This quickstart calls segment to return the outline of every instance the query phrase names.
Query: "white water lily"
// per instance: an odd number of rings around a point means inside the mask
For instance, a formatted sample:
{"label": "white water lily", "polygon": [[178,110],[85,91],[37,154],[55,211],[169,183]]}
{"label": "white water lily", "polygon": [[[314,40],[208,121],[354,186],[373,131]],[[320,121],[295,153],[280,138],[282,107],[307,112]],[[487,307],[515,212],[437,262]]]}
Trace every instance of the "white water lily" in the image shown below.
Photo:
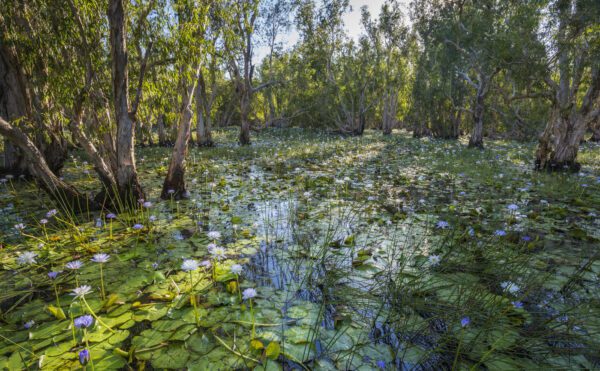
{"label": "white water lily", "polygon": [[87,285],[83,285],[72,290],[72,292],[73,293],[69,294],[74,296],[74,299],[81,298],[86,297],[84,296],[92,292],[92,290],[91,286]]}
{"label": "white water lily", "polygon": [[221,238],[221,233],[217,231],[211,231],[207,233],[208,238],[212,240],[217,240]]}
{"label": "white water lily", "polygon": [[185,260],[184,260],[181,266],[181,269],[186,272],[193,271],[197,269],[198,269],[199,265],[197,261],[193,259],[187,259]]}
{"label": "white water lily", "polygon": [[98,263],[106,263],[110,259],[110,255],[109,254],[101,253],[97,253],[99,254],[95,254],[91,260],[92,261]]}
{"label": "white water lily", "polygon": [[509,281],[504,281],[500,283],[500,287],[505,291],[509,292],[511,294],[515,294],[519,292],[520,290],[519,286],[514,283],[515,282]]}
{"label": "white water lily", "polygon": [[219,246],[215,247],[210,251],[214,258],[218,260],[220,260],[226,258],[226,249],[222,247],[217,247]]}
{"label": "white water lily", "polygon": [[25,251],[18,256],[17,261],[20,265],[33,264],[37,263],[36,262],[35,258],[37,257],[37,253],[36,253],[29,251]]}
{"label": "white water lily", "polygon": [[438,255],[430,255],[428,258],[428,260],[431,266],[435,266],[439,265],[440,261],[441,261],[441,257]]}
{"label": "white water lily", "polygon": [[243,269],[243,267],[239,264],[235,264],[231,266],[231,272],[234,274],[238,275],[242,273]]}

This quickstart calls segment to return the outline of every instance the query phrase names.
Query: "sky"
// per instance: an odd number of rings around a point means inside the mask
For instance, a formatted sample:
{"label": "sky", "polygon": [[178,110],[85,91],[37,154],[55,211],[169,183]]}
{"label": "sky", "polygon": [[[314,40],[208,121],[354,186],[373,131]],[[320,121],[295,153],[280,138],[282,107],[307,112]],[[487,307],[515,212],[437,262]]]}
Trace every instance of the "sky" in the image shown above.
{"label": "sky", "polygon": [[[386,0],[350,0],[350,4],[352,8],[352,12],[347,12],[344,16],[344,21],[345,27],[349,36],[356,40],[362,31],[362,27],[360,23],[361,15],[361,7],[365,5],[368,7],[372,17],[377,17],[381,7]],[[298,40],[298,33],[293,29],[287,34],[282,36],[279,40],[283,42],[284,49],[290,49]],[[254,49],[254,63],[257,64],[268,54],[268,48],[265,46],[260,46]],[[407,16],[407,9],[408,0],[400,1],[404,4],[405,16]]]}

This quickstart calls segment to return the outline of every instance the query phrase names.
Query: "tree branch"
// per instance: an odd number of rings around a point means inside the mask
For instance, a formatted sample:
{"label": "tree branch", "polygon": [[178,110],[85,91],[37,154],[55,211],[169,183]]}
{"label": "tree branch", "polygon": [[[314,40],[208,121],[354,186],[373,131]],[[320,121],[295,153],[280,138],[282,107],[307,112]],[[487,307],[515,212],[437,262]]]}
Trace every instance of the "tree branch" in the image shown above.
{"label": "tree branch", "polygon": [[146,50],[140,66],[140,72],[136,94],[130,113],[130,116],[135,118],[138,109],[142,94],[144,77],[147,69],[147,62],[153,46],[153,42],[150,42]]}
{"label": "tree branch", "polygon": [[252,89],[253,93],[255,93],[261,90],[271,86],[276,85],[281,83],[281,81],[270,81],[265,83],[258,85],[260,86],[254,87]]}

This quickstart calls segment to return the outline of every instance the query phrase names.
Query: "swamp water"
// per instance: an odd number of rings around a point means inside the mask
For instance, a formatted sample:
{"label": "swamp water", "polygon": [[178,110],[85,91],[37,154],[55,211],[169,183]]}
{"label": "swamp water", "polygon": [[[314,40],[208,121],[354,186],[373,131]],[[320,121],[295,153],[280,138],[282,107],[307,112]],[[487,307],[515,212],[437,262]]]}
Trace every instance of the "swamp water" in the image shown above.
{"label": "swamp water", "polygon": [[[250,148],[233,146],[234,132],[218,132],[219,148],[192,150],[188,167],[189,201],[156,200],[171,150],[156,148],[139,150],[140,174],[151,203],[110,220],[106,214],[70,215],[63,212],[46,217],[53,206],[33,185],[11,178],[2,183],[0,199],[3,238],[0,253],[0,366],[9,369],[39,368],[50,369],[80,368],[79,351],[88,348],[94,369],[291,369],[586,369],[600,367],[600,266],[598,243],[600,236],[600,147],[583,147],[584,173],[568,175],[553,175],[531,172],[532,145],[491,141],[484,152],[467,150],[462,143],[411,139],[400,134],[388,139],[371,132],[363,138],[341,138],[290,130],[263,133]],[[98,190],[91,167],[75,157],[63,176],[83,189]],[[75,328],[71,320],[92,312],[96,317],[89,328]],[[181,270],[185,258],[207,263],[189,272]],[[72,289],[89,284],[91,291],[81,299],[73,298]],[[111,255],[106,264],[89,261],[97,252]],[[255,288],[257,297],[241,299],[247,288]],[[65,264],[81,260],[82,267],[70,270]],[[243,265],[239,276],[231,272],[235,264]],[[59,272],[53,280],[47,273]]]}

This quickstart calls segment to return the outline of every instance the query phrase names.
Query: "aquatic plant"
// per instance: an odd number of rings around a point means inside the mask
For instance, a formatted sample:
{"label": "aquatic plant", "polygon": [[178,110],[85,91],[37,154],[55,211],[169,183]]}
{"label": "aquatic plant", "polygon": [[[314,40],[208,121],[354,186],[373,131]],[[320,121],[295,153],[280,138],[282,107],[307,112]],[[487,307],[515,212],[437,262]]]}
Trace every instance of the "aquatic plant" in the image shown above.
{"label": "aquatic plant", "polygon": [[100,268],[101,293],[102,299],[105,300],[106,298],[105,290],[104,286],[103,265],[103,264],[107,263],[110,258],[110,254],[101,253],[97,253],[99,254],[95,254],[92,258],[91,261],[99,264]]}

